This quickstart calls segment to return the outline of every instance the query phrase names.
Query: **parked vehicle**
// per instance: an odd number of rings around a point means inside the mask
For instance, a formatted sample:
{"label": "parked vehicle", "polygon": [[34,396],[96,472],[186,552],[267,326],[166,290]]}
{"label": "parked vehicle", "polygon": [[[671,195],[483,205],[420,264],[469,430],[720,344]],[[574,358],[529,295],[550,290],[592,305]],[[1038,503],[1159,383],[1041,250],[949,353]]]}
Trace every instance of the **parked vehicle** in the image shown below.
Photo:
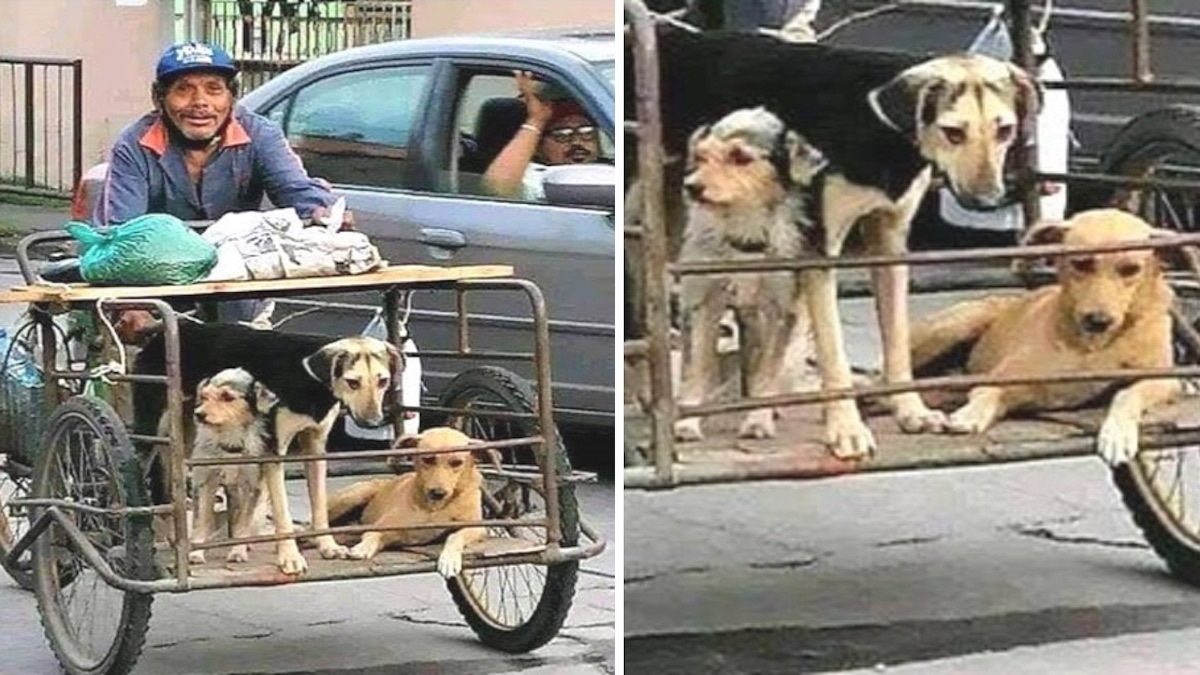
{"label": "parked vehicle", "polygon": [[[278,122],[311,174],[328,180],[353,210],[357,229],[367,234],[392,264],[509,264],[544,290],[551,320],[553,394],[558,424],[568,427],[611,427],[614,422],[615,173],[612,169],[615,116],[615,34],[557,32],[517,36],[461,37],[405,40],[353,49],[314,59],[281,75],[243,97],[241,104]],[[517,98],[513,70],[527,70],[578,100],[600,128],[603,165],[563,167],[546,187],[547,202],[528,202],[486,195],[480,183],[480,176],[523,119],[523,105]],[[528,309],[511,297],[497,297],[486,304],[473,299],[471,344],[494,350],[520,351],[533,333]],[[454,299],[415,292],[410,327],[417,344],[444,344],[455,341]],[[289,330],[335,334],[361,333],[371,317],[363,312],[375,307],[350,294],[337,299],[346,306],[300,316],[284,325]],[[454,374],[437,358],[421,359],[427,393],[437,395]],[[94,199],[95,173],[83,190]],[[518,374],[531,376],[526,364],[512,363]],[[291,307],[281,301],[277,317]]]}

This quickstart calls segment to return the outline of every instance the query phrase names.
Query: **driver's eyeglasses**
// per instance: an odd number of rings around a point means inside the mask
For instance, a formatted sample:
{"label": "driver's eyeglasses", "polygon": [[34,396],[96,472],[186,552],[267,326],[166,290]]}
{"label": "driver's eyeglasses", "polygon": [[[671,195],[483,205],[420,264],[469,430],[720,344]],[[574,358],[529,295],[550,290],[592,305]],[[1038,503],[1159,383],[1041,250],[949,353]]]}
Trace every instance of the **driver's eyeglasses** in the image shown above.
{"label": "driver's eyeglasses", "polygon": [[577,139],[584,142],[595,141],[597,137],[597,127],[589,125],[588,126],[570,127],[565,127],[553,129],[546,132],[547,136],[556,142],[566,144]]}

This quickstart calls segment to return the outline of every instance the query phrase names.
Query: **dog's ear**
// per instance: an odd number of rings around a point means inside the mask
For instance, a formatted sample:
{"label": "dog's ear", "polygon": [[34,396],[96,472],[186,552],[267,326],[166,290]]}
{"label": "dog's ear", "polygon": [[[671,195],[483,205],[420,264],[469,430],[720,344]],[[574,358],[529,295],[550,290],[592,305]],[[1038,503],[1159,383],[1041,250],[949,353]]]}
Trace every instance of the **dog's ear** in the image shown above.
{"label": "dog's ear", "polygon": [[385,411],[393,411],[398,404],[399,394],[405,362],[405,358],[402,352],[393,344],[387,342],[387,358],[391,381],[383,396],[383,407]]}
{"label": "dog's ear", "polygon": [[201,392],[210,384],[212,378],[204,378],[197,386],[195,392],[195,398],[198,402],[201,396]]}
{"label": "dog's ear", "polygon": [[332,383],[343,374],[346,353],[342,348],[331,344],[324,347],[302,360],[302,364],[306,372],[314,379],[328,387],[332,387]]}
{"label": "dog's ear", "polygon": [[697,143],[709,135],[712,126],[708,124],[704,124],[699,127],[693,132],[689,138],[688,145],[689,156],[691,155]]}
{"label": "dog's ear", "polygon": [[788,158],[789,173],[792,181],[798,185],[807,187],[811,185],[819,172],[823,170],[828,164],[828,159],[818,149],[811,145],[798,133],[794,131],[788,131],[784,141]]}
{"label": "dog's ear", "polygon": [[1064,241],[1066,233],[1069,227],[1066,222],[1049,220],[1040,222],[1032,228],[1022,237],[1021,244],[1025,246],[1060,244]]}
{"label": "dog's ear", "polygon": [[867,96],[869,105],[878,119],[911,140],[916,140],[918,129],[930,125],[936,120],[938,105],[947,88],[944,79],[936,74],[927,64],[908,69],[885,84],[870,91]]}
{"label": "dog's ear", "polygon": [[[482,462],[490,463],[497,471],[502,471],[502,453],[496,448],[477,448],[472,453],[476,458],[477,463]],[[468,445],[478,446],[483,445],[483,441],[476,439],[469,439]]]}
{"label": "dog's ear", "polygon": [[[1156,255],[1164,268],[1182,270],[1193,269],[1200,265],[1200,254],[1195,246],[1174,246],[1172,247],[1154,249]],[[1167,238],[1180,236],[1181,232],[1159,228],[1153,228],[1150,238]]]}
{"label": "dog's ear", "polygon": [[1035,133],[1038,113],[1041,109],[1043,100],[1043,93],[1041,85],[1027,71],[1013,63],[1006,63],[1009,70],[1011,80],[1015,88],[1014,107],[1018,121],[1026,138],[1032,138]]}
{"label": "dog's ear", "polygon": [[[393,443],[392,449],[412,449],[418,446],[421,438],[420,434],[405,434],[396,439]],[[411,457],[389,456],[386,461],[387,466],[394,472],[399,473],[402,469],[407,468],[402,464]]]}
{"label": "dog's ear", "polygon": [[251,405],[254,410],[261,415],[265,415],[269,413],[275,408],[278,403],[278,398],[272,391],[260,382],[256,380],[250,389]]}

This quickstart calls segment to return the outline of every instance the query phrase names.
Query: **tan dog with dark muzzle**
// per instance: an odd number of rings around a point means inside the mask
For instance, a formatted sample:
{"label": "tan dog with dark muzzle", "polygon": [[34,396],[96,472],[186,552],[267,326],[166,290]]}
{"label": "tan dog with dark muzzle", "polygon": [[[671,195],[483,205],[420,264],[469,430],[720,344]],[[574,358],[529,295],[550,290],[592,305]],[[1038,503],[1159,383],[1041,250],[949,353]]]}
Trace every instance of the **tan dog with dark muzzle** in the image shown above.
{"label": "tan dog with dark muzzle", "polygon": [[[472,451],[464,449],[456,452],[433,454],[417,454],[412,457],[414,470],[398,477],[362,481],[331,495],[329,503],[329,520],[336,525],[354,520],[365,525],[393,526],[462,521],[478,521],[483,519],[481,491],[483,479]],[[350,551],[350,558],[370,559],[388,547],[428,544],[445,535],[445,530],[418,530],[367,532]],[[487,531],[481,527],[469,527],[453,531],[447,538],[438,560],[438,571],[446,579],[461,573],[463,552],[467,546],[486,537]],[[446,427],[429,428],[419,435],[400,438],[396,448],[414,447],[421,450],[468,446],[475,441],[458,430]],[[356,511],[361,511],[361,516],[353,518]]]}
{"label": "tan dog with dark muzzle", "polygon": [[[987,298],[955,305],[917,324],[913,332],[913,365],[920,369],[961,345],[972,342],[967,372],[1006,376],[1032,376],[1076,371],[1171,367],[1173,358],[1170,309],[1175,297],[1166,281],[1160,258],[1152,249],[1097,254],[1078,254],[1055,259],[1059,283],[1018,296]],[[1010,412],[1078,407],[1098,399],[1115,386],[1107,382],[1072,382],[1052,385],[982,386],[970,390],[967,403],[949,417],[950,430],[961,433],[982,433]],[[1181,384],[1177,379],[1142,380],[1117,391],[1099,433],[1098,451],[1112,465],[1123,464],[1138,453],[1138,426],[1145,409],[1171,401],[1181,393]],[[1079,246],[1148,240],[1158,232],[1136,216],[1112,208],[1081,212],[1068,222],[1038,226],[1027,235],[1028,244],[1062,243]]]}

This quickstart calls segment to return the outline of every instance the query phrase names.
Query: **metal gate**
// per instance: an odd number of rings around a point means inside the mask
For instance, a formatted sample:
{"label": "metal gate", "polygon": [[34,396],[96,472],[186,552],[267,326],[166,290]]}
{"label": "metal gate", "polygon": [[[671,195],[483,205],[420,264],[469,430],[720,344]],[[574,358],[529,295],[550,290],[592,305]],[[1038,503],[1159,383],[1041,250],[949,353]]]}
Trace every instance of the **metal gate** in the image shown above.
{"label": "metal gate", "polygon": [[0,56],[0,190],[55,196],[68,195],[79,180],[82,164],[82,61],[44,58],[20,58]]}
{"label": "metal gate", "polygon": [[242,71],[242,89],[249,91],[282,72],[307,60],[351,47],[408,38],[410,34],[412,0],[206,0],[199,5],[201,15],[197,24],[204,27],[204,38],[225,48],[233,55]]}

